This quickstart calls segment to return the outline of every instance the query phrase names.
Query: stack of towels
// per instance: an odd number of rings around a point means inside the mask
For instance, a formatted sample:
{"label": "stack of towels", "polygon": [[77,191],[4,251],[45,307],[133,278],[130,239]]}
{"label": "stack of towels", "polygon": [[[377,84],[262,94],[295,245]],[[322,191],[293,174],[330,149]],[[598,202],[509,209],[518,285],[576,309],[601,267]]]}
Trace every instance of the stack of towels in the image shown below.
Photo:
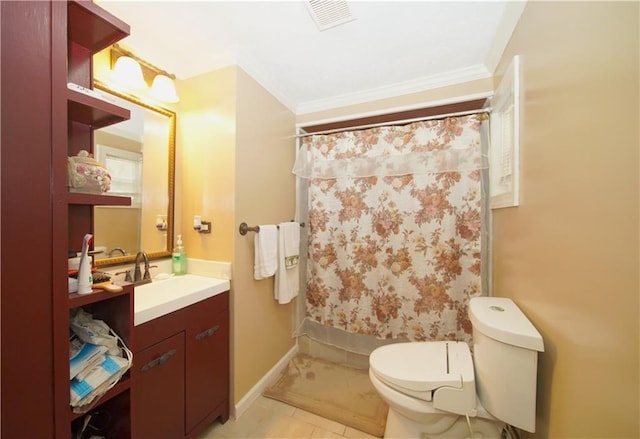
{"label": "stack of towels", "polygon": [[299,293],[299,284],[298,267],[300,240],[300,224],[296,222],[288,222],[275,225],[260,225],[254,241],[255,251],[254,278],[258,280],[270,277],[275,275],[274,288],[274,298],[281,304],[289,303]]}

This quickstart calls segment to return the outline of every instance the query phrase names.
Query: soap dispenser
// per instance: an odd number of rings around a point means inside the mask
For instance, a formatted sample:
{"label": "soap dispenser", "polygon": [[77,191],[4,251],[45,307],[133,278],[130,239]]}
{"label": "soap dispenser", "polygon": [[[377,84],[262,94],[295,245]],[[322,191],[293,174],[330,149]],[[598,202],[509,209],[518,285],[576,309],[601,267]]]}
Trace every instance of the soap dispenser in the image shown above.
{"label": "soap dispenser", "polygon": [[184,249],[182,239],[180,234],[177,237],[176,245],[173,250],[172,255],[172,270],[173,274],[178,275],[182,275],[187,273],[187,268],[186,253]]}

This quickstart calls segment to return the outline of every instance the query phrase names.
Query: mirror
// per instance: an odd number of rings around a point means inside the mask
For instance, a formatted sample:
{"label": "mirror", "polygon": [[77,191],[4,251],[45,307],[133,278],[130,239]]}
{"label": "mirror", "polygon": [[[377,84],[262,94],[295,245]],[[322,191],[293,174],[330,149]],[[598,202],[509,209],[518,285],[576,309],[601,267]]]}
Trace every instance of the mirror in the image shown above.
{"label": "mirror", "polygon": [[131,109],[130,120],[94,131],[94,155],[97,160],[105,164],[112,178],[109,195],[131,196],[132,206],[94,206],[94,250],[103,251],[95,255],[95,266],[124,264],[134,262],[136,253],[143,249],[150,259],[170,257],[172,248],[174,224],[175,144],[176,116],[174,112],[148,103],[110,88],[96,79],[93,87],[110,96],[117,105]]}

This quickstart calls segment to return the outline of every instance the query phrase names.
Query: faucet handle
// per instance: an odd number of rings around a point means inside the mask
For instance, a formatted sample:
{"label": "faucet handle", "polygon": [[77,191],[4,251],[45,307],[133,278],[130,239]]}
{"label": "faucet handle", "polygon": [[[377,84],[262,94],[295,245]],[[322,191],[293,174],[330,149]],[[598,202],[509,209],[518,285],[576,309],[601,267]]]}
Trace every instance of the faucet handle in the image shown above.
{"label": "faucet handle", "polygon": [[116,272],[115,275],[118,275],[125,274],[125,278],[124,281],[127,282],[132,282],[131,273],[131,271],[129,270],[124,270],[126,271]]}
{"label": "faucet handle", "polygon": [[157,268],[157,265],[153,265],[149,266],[145,266],[144,277],[143,275],[143,280],[151,280],[149,269],[152,268]]}

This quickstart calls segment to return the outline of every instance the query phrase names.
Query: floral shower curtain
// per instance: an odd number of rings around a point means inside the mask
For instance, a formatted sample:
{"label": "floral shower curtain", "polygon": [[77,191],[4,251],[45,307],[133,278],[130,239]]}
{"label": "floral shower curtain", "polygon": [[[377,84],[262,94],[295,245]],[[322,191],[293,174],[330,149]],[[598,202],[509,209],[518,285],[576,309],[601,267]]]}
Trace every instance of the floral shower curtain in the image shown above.
{"label": "floral shower curtain", "polygon": [[439,340],[447,339],[469,341],[472,332],[466,309],[470,298],[481,294],[481,249],[483,225],[482,170],[488,167],[481,145],[480,126],[486,115],[474,115],[326,135],[316,135],[304,138],[294,170],[298,176],[308,180],[308,252],[305,314],[308,321],[346,333],[373,336],[378,339]]}

